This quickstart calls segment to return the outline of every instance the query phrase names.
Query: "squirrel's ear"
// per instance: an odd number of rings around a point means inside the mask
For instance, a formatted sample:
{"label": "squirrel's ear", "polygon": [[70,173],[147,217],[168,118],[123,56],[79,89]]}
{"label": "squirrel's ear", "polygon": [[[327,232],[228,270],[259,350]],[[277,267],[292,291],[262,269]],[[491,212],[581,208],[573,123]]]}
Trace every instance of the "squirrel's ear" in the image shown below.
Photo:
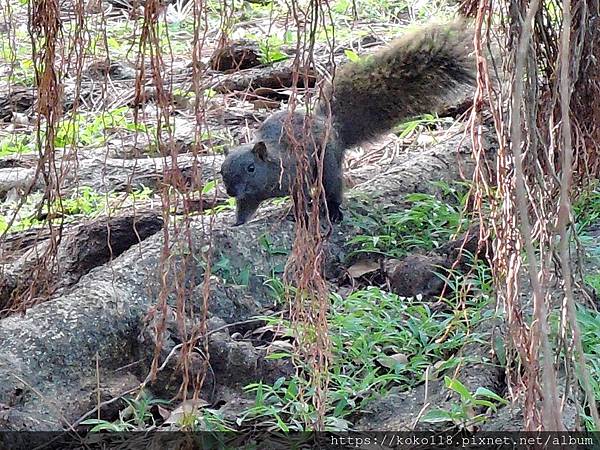
{"label": "squirrel's ear", "polygon": [[257,157],[263,161],[266,161],[268,157],[266,144],[261,141],[256,143],[252,149],[252,153],[254,153]]}

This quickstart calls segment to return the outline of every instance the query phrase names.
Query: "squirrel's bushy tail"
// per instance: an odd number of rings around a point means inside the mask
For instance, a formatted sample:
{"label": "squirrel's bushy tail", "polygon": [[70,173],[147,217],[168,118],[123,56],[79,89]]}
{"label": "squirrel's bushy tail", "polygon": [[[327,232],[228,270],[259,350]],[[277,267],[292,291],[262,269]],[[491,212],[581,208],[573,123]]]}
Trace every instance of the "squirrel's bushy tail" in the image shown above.
{"label": "squirrel's bushy tail", "polygon": [[464,87],[474,84],[476,70],[472,39],[473,35],[463,20],[444,24],[431,24],[407,33],[393,42],[386,48],[358,61],[344,65],[335,76],[332,91],[328,96],[333,122],[345,149],[389,130],[405,119],[427,113],[435,113],[452,99]]}

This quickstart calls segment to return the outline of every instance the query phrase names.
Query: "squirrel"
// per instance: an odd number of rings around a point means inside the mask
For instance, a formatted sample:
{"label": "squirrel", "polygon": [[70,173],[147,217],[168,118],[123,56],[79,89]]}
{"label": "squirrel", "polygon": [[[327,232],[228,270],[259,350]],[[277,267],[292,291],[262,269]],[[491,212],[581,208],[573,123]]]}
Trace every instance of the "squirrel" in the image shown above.
{"label": "squirrel", "polygon": [[430,24],[405,34],[374,54],[342,66],[307,122],[303,110],[277,112],[267,118],[258,129],[252,142],[230,150],[223,163],[220,170],[228,196],[236,198],[236,226],[245,224],[253,215],[263,200],[289,195],[293,181],[298,179],[298,157],[294,152],[294,146],[301,140],[305,149],[311,176],[315,177],[318,171],[317,161],[323,160],[321,178],[329,219],[335,223],[342,219],[343,180],[342,165],[345,151],[390,130],[402,121],[422,114],[438,112],[461,88],[474,86],[476,70],[472,39],[473,35],[462,20],[442,24]]}

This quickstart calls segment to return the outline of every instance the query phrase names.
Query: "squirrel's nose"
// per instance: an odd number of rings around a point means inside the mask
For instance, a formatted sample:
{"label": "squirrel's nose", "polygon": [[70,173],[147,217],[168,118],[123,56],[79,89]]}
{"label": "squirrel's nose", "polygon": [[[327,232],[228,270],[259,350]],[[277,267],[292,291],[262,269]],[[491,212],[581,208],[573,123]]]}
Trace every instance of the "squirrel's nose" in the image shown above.
{"label": "squirrel's nose", "polygon": [[236,197],[237,195],[237,190],[233,187],[226,185],[225,184],[225,189],[228,196],[232,197]]}

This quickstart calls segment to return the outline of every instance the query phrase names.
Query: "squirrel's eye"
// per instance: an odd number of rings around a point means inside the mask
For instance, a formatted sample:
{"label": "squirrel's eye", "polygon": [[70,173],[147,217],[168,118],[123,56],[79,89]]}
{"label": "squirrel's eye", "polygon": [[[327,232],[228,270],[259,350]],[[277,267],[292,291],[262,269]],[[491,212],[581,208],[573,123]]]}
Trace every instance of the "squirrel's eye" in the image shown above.
{"label": "squirrel's eye", "polygon": [[253,173],[255,171],[255,167],[253,163],[247,166],[247,170],[249,173]]}

